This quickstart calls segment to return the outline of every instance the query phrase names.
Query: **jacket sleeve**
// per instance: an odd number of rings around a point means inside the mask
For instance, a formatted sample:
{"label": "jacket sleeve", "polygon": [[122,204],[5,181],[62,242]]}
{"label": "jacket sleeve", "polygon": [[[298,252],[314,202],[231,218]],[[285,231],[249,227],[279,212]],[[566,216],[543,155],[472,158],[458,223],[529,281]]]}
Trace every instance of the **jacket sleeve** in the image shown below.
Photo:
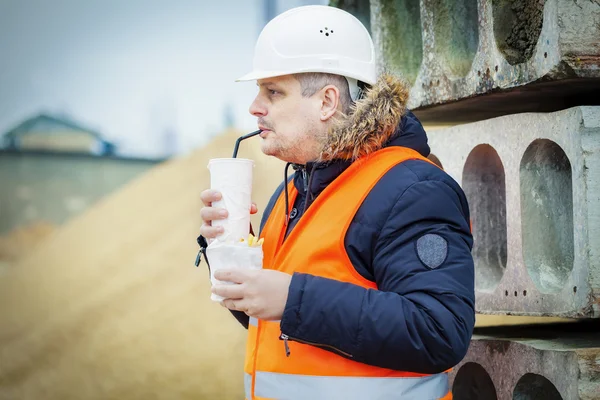
{"label": "jacket sleeve", "polygon": [[[422,373],[436,373],[444,371],[458,364],[466,354],[475,322],[474,303],[474,267],[471,252],[472,244],[466,200],[443,181],[421,181],[412,184],[396,201],[374,245],[372,264],[378,290],[368,289],[355,285],[305,274],[295,274],[292,279],[287,302],[281,323],[281,331],[292,339],[325,345],[324,350],[334,348],[350,355],[356,361],[385,368]],[[425,236],[433,241],[419,242]],[[433,246],[421,246],[433,242]]]}

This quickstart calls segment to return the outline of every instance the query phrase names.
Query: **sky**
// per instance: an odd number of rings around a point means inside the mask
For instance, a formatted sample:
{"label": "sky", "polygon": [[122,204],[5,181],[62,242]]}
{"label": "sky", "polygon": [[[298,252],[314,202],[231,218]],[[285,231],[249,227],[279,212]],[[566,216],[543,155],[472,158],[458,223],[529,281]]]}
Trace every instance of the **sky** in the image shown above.
{"label": "sky", "polygon": [[[187,153],[201,146],[224,129],[228,107],[236,128],[249,131],[256,128],[256,119],[248,113],[248,108],[257,91],[255,82],[235,83],[235,79],[251,70],[254,44],[265,22],[265,0],[233,0],[219,1],[197,0],[0,0],[0,135],[25,119],[43,112],[65,116],[101,133],[107,139],[116,143],[121,154],[148,157]],[[309,4],[327,4],[327,0],[270,0],[274,5],[275,15],[295,6]]]}

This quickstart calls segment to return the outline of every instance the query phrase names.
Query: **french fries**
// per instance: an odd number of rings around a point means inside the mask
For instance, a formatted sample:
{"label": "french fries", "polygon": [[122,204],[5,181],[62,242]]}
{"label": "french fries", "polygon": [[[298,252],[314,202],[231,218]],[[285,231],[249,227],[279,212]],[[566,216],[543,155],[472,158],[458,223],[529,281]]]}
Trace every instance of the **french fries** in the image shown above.
{"label": "french fries", "polygon": [[249,247],[257,247],[262,245],[264,241],[263,237],[259,239],[251,234],[249,234],[247,241],[245,239],[241,239],[240,242],[247,242]]}

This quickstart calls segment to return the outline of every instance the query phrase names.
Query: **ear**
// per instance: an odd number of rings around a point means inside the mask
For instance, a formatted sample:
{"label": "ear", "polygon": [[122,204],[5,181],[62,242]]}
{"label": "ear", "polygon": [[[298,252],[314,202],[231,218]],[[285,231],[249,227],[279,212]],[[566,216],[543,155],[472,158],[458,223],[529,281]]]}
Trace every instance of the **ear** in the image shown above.
{"label": "ear", "polygon": [[328,85],[321,89],[321,97],[320,95],[321,103],[321,111],[320,119],[324,122],[328,120],[336,114],[338,107],[340,103],[340,94],[339,90],[336,86],[332,85]]}

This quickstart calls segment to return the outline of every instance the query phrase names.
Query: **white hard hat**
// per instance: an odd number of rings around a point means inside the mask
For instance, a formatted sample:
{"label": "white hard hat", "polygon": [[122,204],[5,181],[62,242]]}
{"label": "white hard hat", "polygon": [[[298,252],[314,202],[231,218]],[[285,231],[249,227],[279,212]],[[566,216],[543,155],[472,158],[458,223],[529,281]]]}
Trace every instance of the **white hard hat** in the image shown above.
{"label": "white hard hat", "polygon": [[253,71],[241,77],[236,81],[245,81],[305,72],[322,72],[345,76],[349,81],[352,92],[357,80],[371,85],[376,82],[376,61],[374,45],[368,31],[358,19],[348,12],[334,7],[313,5],[295,8],[281,14],[270,21],[263,29],[256,44],[253,62]]}

